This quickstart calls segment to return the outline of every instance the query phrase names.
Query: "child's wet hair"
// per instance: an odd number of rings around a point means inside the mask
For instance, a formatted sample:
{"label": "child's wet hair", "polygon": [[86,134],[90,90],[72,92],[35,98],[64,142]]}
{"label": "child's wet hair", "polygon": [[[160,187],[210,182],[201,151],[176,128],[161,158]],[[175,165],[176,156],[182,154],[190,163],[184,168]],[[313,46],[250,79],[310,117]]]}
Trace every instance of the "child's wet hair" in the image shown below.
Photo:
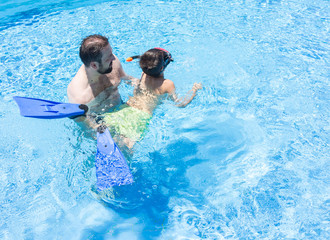
{"label": "child's wet hair", "polygon": [[142,70],[145,74],[155,77],[160,77],[158,76],[162,73],[164,65],[164,51],[163,51],[159,49],[151,49],[147,51],[140,57],[140,61],[139,63]]}

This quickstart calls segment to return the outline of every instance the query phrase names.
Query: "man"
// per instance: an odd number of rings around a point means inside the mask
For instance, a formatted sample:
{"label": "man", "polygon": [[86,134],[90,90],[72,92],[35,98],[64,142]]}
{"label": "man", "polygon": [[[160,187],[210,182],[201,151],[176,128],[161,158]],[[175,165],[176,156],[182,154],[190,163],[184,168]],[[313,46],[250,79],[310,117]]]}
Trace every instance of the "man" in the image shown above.
{"label": "man", "polygon": [[98,113],[107,112],[122,102],[118,89],[118,87],[122,79],[127,80],[129,84],[137,79],[130,76],[126,75],[118,58],[113,54],[112,49],[106,37],[99,35],[91,35],[82,40],[79,54],[83,64],[80,68],[77,73],[68,86],[67,91],[68,98],[70,103],[86,104],[89,108],[89,113],[93,112]]}

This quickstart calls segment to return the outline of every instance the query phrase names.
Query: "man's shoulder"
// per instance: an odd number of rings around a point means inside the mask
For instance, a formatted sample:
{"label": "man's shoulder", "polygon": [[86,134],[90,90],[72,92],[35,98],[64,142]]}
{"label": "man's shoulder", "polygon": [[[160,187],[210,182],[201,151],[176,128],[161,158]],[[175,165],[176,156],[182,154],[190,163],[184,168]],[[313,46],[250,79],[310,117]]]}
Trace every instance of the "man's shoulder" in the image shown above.
{"label": "man's shoulder", "polygon": [[120,78],[124,76],[125,76],[125,74],[122,66],[120,61],[116,55],[115,58],[115,59],[113,63],[113,70],[111,76],[115,77],[119,77]]}
{"label": "man's shoulder", "polygon": [[82,65],[77,72],[71,81],[71,83],[80,82],[82,81],[80,80],[84,80],[88,78],[87,77],[84,65]]}
{"label": "man's shoulder", "polygon": [[67,93],[72,92],[80,91],[82,87],[81,86],[81,85],[79,80],[80,79],[75,76],[68,85],[67,90],[69,92]]}
{"label": "man's shoulder", "polygon": [[68,85],[67,90],[67,94],[70,102],[74,103],[78,103],[85,104],[88,102],[89,98],[86,93],[88,89],[86,82],[87,81],[88,82],[87,78],[86,73],[84,70],[83,65],[82,65],[76,74]]}

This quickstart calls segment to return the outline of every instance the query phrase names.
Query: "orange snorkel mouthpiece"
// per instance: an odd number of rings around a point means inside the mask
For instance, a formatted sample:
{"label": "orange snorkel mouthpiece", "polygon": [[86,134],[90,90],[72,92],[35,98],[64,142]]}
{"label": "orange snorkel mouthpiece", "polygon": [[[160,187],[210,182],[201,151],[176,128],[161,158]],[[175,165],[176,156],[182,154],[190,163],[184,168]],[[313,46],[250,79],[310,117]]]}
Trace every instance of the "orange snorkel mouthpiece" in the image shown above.
{"label": "orange snorkel mouthpiece", "polygon": [[128,57],[126,60],[126,62],[130,62],[134,59],[132,57]]}
{"label": "orange snorkel mouthpiece", "polygon": [[126,58],[126,62],[130,62],[135,59],[140,58],[140,55],[136,55],[131,57]]}

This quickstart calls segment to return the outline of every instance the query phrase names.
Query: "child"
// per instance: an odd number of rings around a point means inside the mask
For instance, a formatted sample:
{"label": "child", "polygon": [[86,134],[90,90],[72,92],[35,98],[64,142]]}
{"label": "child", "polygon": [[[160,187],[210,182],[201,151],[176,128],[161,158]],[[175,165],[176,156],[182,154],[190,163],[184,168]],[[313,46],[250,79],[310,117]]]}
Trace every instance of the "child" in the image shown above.
{"label": "child", "polygon": [[154,48],[149,50],[142,55],[133,57],[134,58],[140,58],[140,66],[143,72],[140,80],[136,84],[135,82],[134,94],[127,102],[114,111],[109,113],[103,114],[103,120],[110,130],[114,130],[118,134],[120,134],[123,141],[130,148],[132,148],[136,141],[140,140],[149,122],[156,107],[161,103],[164,98],[168,95],[170,99],[174,101],[178,107],[184,107],[191,102],[196,95],[197,91],[202,88],[202,85],[195,83],[190,91],[184,99],[178,99],[175,90],[175,84],[170,80],[164,78],[164,71],[168,64],[173,60],[170,53],[164,49],[158,48]]}

